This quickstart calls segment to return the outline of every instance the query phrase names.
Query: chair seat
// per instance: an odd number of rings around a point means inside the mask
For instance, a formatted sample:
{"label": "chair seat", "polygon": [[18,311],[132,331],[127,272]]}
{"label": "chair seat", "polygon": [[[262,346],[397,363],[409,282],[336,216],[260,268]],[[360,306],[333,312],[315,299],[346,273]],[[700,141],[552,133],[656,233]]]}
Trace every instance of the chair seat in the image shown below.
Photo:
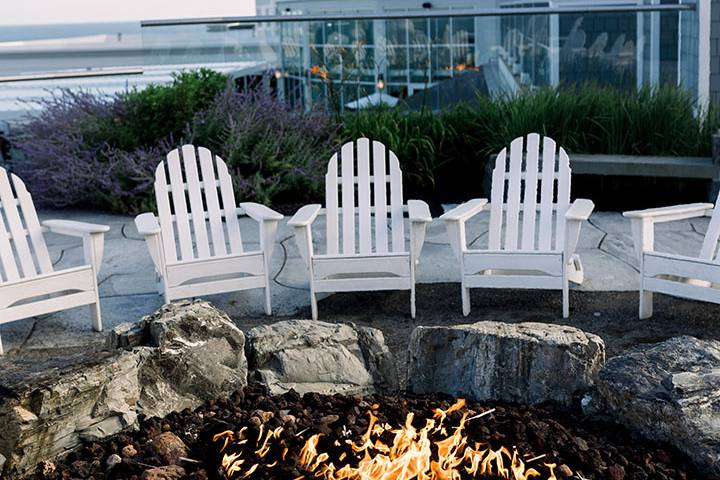
{"label": "chair seat", "polygon": [[[0,284],[0,309],[3,313],[0,324],[33,316],[55,312],[78,306],[91,304],[96,301],[95,292],[95,276],[91,265],[76,267]],[[32,299],[32,302],[22,303]],[[51,296],[50,298],[41,298]]]}
{"label": "chair seat", "polygon": [[168,263],[166,267],[166,281],[169,287],[175,287],[203,278],[246,275],[251,276],[264,275],[264,255],[262,251],[252,251],[238,254],[220,256],[203,259],[195,259],[187,261]]}
{"label": "chair seat", "polygon": [[488,270],[517,271],[536,271],[548,276],[559,277],[563,276],[563,252],[555,251],[504,251],[475,249],[463,252],[463,262],[465,274],[473,274]]}
{"label": "chair seat", "polygon": [[346,255],[320,255],[312,257],[313,271],[315,279],[322,279],[338,275],[349,277],[356,275],[361,275],[365,277],[369,274],[377,274],[381,276],[410,277],[410,253],[388,253],[386,254]]}

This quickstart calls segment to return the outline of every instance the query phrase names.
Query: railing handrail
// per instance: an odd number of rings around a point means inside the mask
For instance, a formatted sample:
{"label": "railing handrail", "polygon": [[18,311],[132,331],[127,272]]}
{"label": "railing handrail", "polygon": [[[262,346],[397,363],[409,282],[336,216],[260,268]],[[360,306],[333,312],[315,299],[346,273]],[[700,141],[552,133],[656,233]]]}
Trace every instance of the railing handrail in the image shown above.
{"label": "railing handrail", "polygon": [[677,4],[623,5],[587,5],[563,7],[523,7],[445,10],[433,10],[386,12],[320,14],[300,15],[296,14],[257,16],[217,17],[147,20],[141,21],[141,27],[185,26],[192,25],[235,23],[270,23],[314,21],[399,19],[426,18],[508,16],[554,14],[569,14],[657,12],[672,11],[692,11],[697,9],[696,2]]}
{"label": "railing handrail", "polygon": [[129,68],[121,67],[119,68],[110,68],[79,70],[71,70],[14,75],[4,76],[0,76],[0,83],[48,80],[82,78],[116,76],[141,75],[144,73],[144,69],[140,67],[133,67]]}

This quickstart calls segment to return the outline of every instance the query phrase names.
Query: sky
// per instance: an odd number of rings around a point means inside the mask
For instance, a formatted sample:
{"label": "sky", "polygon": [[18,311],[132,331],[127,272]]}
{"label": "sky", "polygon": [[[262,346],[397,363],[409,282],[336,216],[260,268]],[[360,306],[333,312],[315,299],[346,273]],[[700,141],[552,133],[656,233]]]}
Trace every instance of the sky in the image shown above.
{"label": "sky", "polygon": [[220,16],[248,16],[255,15],[255,0],[19,0],[0,0],[0,25],[31,25],[38,24],[135,21],[153,19]]}

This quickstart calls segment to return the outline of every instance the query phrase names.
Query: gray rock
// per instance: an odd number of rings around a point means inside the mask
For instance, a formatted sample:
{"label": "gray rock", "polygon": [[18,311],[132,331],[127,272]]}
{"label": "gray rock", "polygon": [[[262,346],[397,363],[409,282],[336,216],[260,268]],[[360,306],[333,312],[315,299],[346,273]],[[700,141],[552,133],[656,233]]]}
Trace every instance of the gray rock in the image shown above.
{"label": "gray rock", "polygon": [[720,341],[701,341],[692,336],[675,337],[662,343],[639,347],[631,352],[610,359],[600,373],[597,388],[604,407],[617,421],[639,431],[652,440],[669,442],[685,453],[703,469],[716,475],[720,474]]}
{"label": "gray rock", "polygon": [[353,325],[306,320],[290,320],[253,328],[248,333],[248,358],[251,370],[255,370],[258,379],[274,393],[282,393],[292,389],[300,393],[312,392],[331,393],[368,393],[397,386],[397,376],[391,354],[385,345],[382,332],[369,328],[358,328]]}
{"label": "gray rock", "polygon": [[137,350],[145,355],[140,370],[141,395],[138,404],[143,413],[148,416],[164,416],[171,412],[189,408],[195,408],[205,401],[225,396],[247,385],[247,362],[244,351],[245,335],[226,315],[205,301],[180,301],[163,307],[159,312],[143,319],[151,348],[143,347]]}
{"label": "gray rock", "polygon": [[132,348],[144,345],[148,343],[148,332],[144,320],[139,322],[129,322],[121,323],[111,330],[106,339],[106,345],[108,349],[128,348]]}
{"label": "gray rock", "polygon": [[179,302],[164,307],[153,315],[146,317],[136,326],[124,325],[112,332],[107,343],[120,348],[55,360],[55,359],[8,362],[0,368],[0,453],[4,465],[0,465],[0,478],[12,478],[21,475],[41,462],[75,447],[83,440],[98,440],[136,426],[139,412],[149,416],[164,416],[172,411],[196,407],[205,401],[229,394],[247,385],[247,363],[244,351],[245,337],[224,313],[205,302]]}
{"label": "gray rock", "polygon": [[439,392],[481,400],[498,400],[528,403],[551,401],[567,404],[577,395],[593,385],[605,358],[604,344],[601,338],[572,327],[551,324],[535,323],[508,324],[497,322],[479,322],[474,324],[444,327],[417,327],[412,334],[409,347],[409,389],[416,393],[432,393]]}
{"label": "gray rock", "polygon": [[6,458],[3,473],[9,477],[21,474],[44,460],[50,459],[78,445],[81,439],[99,439],[135,426],[137,418],[137,404],[140,394],[138,378],[139,366],[138,356],[129,352],[94,354],[94,359],[84,358],[72,367],[57,368],[49,367],[27,376],[21,381],[16,381],[11,377],[3,385],[9,389],[0,399],[0,450]]}

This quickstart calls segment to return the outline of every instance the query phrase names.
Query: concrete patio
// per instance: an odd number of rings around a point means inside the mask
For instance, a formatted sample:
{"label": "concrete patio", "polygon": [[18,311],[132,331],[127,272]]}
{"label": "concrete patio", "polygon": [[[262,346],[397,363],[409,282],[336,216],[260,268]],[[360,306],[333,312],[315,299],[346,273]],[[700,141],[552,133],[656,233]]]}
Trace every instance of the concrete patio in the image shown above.
{"label": "concrete patio", "polygon": [[[122,322],[135,321],[162,305],[162,297],[158,295],[153,267],[143,239],[138,235],[131,217],[75,211],[45,211],[39,214],[41,219],[64,218],[111,225],[111,231],[106,235],[103,265],[99,278],[104,327],[106,331]],[[582,229],[578,250],[586,271],[584,285],[572,287],[587,291],[621,291],[636,290],[638,285],[637,261],[634,257],[629,222],[616,212],[596,212]],[[105,334],[92,332],[87,307],[7,324],[0,327],[3,342],[8,355],[21,356],[46,355],[53,351],[73,351],[102,346]],[[299,255],[286,217],[278,231],[278,244],[271,262],[273,311],[275,316],[308,316],[309,298],[305,267]],[[457,282],[459,274],[457,264],[447,243],[444,224],[436,218],[430,226],[418,269],[418,283]],[[702,218],[657,225],[656,250],[697,255],[709,220]],[[262,317],[262,291],[257,290],[212,296],[207,298],[233,317]],[[82,264],[82,243],[76,238],[48,235],[46,238],[56,269]],[[483,245],[486,240],[488,217],[484,213],[467,224],[468,242]],[[241,224],[243,239],[247,249],[258,245],[258,227],[251,219],[243,218]],[[324,226],[321,216],[313,229],[317,245],[324,245]]]}

